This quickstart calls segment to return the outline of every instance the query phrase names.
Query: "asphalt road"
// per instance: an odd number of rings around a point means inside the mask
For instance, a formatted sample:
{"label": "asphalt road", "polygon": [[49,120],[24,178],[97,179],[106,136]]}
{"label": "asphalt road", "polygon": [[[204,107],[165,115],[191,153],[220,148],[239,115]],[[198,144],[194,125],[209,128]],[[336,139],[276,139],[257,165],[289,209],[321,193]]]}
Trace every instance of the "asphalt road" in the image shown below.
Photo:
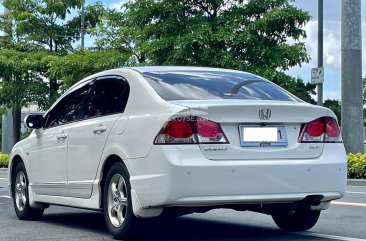
{"label": "asphalt road", "polygon": [[[308,232],[292,233],[286,233],[279,230],[269,216],[250,212],[240,212],[229,210],[216,210],[203,214],[194,214],[174,219],[162,220],[155,220],[149,223],[149,230],[142,235],[142,240],[212,240],[216,241],[247,240],[318,240],[322,241],[331,240],[356,241],[366,241],[366,186],[348,186],[346,197],[334,202],[329,209],[323,212],[317,225]],[[101,240],[113,240],[106,229],[102,214],[98,212],[62,207],[52,206],[46,210],[44,216],[41,221],[21,221],[16,218],[13,208],[12,200],[7,195],[7,173],[0,168],[0,241],[43,240],[51,241],[74,240],[81,241],[86,240],[90,241]]]}

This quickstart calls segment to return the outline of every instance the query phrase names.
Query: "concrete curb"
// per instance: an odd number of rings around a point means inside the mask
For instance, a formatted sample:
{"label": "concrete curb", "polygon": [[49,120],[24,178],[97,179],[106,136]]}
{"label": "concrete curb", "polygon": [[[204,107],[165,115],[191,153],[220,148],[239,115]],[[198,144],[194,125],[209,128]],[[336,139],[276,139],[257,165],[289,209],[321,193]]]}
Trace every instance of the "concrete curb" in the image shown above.
{"label": "concrete curb", "polygon": [[348,179],[347,181],[347,185],[358,186],[366,186],[366,179]]}

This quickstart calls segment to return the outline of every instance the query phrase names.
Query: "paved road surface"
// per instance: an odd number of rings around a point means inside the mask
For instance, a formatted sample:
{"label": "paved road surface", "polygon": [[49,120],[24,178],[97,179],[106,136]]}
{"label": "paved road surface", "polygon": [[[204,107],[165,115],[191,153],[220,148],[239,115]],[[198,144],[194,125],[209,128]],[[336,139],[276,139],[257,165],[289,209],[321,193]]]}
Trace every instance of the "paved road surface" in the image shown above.
{"label": "paved road surface", "polygon": [[[207,240],[222,241],[245,240],[274,240],[318,240],[322,241],[331,240],[358,241],[366,241],[366,186],[348,186],[348,191],[346,197],[332,204],[330,209],[323,212],[318,223],[314,228],[307,232],[289,234],[281,231],[276,227],[270,216],[248,212],[240,212],[222,209],[213,211],[203,214],[195,214],[168,220],[158,220],[151,222],[148,232],[143,235],[142,240]],[[67,240],[78,241],[113,240],[107,231],[101,213],[70,208],[53,206],[46,210],[43,219],[39,221],[21,221],[16,218],[12,204],[12,200],[7,197],[7,179],[6,172],[0,168],[0,241],[22,241],[37,240],[58,241]]]}

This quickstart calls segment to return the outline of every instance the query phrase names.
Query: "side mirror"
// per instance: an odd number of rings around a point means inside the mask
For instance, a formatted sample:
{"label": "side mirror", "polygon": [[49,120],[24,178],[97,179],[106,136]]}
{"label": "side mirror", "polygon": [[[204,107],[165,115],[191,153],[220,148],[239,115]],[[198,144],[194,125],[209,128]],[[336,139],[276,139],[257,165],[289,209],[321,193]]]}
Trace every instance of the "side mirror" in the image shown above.
{"label": "side mirror", "polygon": [[25,125],[29,128],[34,129],[39,129],[43,127],[44,122],[43,115],[37,114],[30,114],[32,115],[27,115],[24,120]]}

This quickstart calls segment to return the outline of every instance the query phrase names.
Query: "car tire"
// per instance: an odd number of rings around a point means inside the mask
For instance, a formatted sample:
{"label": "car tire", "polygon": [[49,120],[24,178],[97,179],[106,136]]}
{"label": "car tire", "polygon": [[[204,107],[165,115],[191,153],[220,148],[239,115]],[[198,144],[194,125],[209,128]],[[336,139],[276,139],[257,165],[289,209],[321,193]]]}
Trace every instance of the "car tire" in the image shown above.
{"label": "car tire", "polygon": [[299,209],[297,210],[292,210],[286,213],[282,214],[273,214],[272,217],[274,221],[279,228],[284,231],[305,231],[311,229],[317,222],[319,218],[321,210]]}
{"label": "car tire", "polygon": [[21,162],[16,166],[12,182],[12,189],[13,201],[14,207],[16,214],[20,220],[38,220],[43,216],[44,209],[40,208],[32,208],[29,203],[29,192],[28,190],[29,182],[26,170],[24,164]]}
{"label": "car tire", "polygon": [[135,216],[132,209],[131,190],[128,171],[122,163],[116,163],[109,169],[104,186],[103,198],[104,216],[107,228],[115,239],[122,239],[135,238],[141,236],[141,220]]}

